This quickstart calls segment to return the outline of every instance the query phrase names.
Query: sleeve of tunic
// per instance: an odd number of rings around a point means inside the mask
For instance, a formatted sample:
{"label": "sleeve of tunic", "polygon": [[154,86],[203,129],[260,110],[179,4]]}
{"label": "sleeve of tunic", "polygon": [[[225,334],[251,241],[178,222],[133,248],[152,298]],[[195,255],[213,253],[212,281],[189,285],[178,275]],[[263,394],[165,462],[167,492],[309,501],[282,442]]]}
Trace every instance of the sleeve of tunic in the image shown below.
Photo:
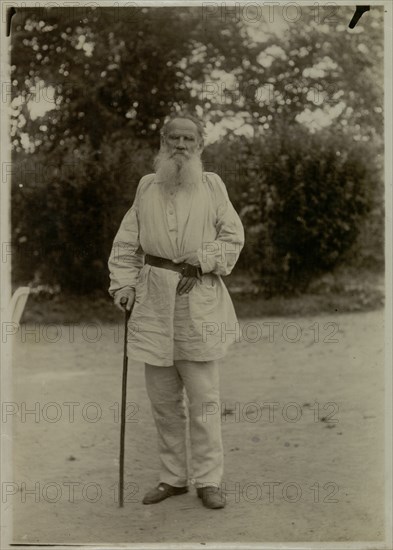
{"label": "sleeve of tunic", "polygon": [[202,273],[206,273],[211,272],[217,275],[224,276],[230,274],[237,261],[244,244],[244,231],[242,223],[230,200],[224,183],[218,175],[209,173],[209,178],[212,185],[213,198],[216,211],[216,240],[204,243],[197,253],[201,267]]}
{"label": "sleeve of tunic", "polygon": [[140,246],[139,235],[139,215],[138,211],[140,194],[147,177],[146,176],[139,181],[134,202],[132,206],[125,215],[122,221],[114,240],[108,264],[110,275],[110,281],[109,294],[113,297],[117,291],[125,287],[135,288],[139,272],[144,264],[144,254]]}

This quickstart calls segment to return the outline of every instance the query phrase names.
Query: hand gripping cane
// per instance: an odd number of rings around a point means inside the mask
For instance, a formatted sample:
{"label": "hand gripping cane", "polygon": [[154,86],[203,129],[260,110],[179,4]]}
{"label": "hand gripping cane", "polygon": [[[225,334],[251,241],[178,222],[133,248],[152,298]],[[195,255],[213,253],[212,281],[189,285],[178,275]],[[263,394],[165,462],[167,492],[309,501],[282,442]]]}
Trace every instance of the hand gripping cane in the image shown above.
{"label": "hand gripping cane", "polygon": [[[124,327],[124,337],[123,360],[122,386],[121,417],[120,444],[119,467],[119,507],[124,507],[124,461],[125,439],[126,409],[127,383],[128,360],[127,351],[128,321],[130,317],[132,309],[130,310],[125,309],[124,320],[125,320]],[[125,302],[121,301],[121,305],[125,305],[127,298]]]}

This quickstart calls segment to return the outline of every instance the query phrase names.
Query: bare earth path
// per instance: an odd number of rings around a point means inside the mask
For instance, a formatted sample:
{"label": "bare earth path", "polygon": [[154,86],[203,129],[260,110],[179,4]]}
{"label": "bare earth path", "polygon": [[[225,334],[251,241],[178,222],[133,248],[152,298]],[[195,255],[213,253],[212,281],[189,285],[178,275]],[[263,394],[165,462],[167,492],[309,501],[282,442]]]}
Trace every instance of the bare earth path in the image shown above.
{"label": "bare earth path", "polygon": [[[122,510],[117,505],[118,448],[120,425],[118,419],[122,362],[122,333],[113,325],[74,327],[39,327],[38,342],[22,328],[15,338],[13,377],[14,397],[18,410],[14,417],[14,488],[19,490],[7,498],[14,510],[14,541],[24,543],[270,542],[311,541],[382,541],[384,536],[384,347],[383,310],[365,313],[292,319],[278,318],[243,320],[243,341],[234,345],[221,368],[221,410],[207,413],[221,414],[225,455],[224,486],[228,492],[226,509],[215,511],[204,510],[192,487],[189,493],[153,506],[145,506],[140,503],[144,492],[156,482],[157,458],[155,431],[144,386],[143,364],[129,361],[128,422],[126,428],[126,504]],[[276,322],[274,338],[270,332]]]}

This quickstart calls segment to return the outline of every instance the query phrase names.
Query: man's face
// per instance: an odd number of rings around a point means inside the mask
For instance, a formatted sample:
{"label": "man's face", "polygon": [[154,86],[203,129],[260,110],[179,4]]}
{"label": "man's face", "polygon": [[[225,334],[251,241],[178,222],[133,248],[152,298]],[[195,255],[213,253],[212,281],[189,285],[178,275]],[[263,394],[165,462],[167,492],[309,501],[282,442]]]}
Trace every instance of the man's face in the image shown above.
{"label": "man's face", "polygon": [[198,133],[198,128],[191,120],[182,118],[174,118],[166,128],[166,132],[161,139],[161,148],[154,161],[154,167],[156,171],[156,181],[160,183],[164,192],[173,195],[180,185],[185,192],[190,192],[202,184],[203,178],[203,168],[201,160],[201,154],[203,147],[203,142]]}
{"label": "man's face", "polygon": [[167,128],[167,132],[162,141],[162,146],[166,147],[169,157],[181,162],[185,158],[189,158],[195,154],[200,155],[202,148],[201,142],[196,125],[191,120],[179,118],[172,121]]}

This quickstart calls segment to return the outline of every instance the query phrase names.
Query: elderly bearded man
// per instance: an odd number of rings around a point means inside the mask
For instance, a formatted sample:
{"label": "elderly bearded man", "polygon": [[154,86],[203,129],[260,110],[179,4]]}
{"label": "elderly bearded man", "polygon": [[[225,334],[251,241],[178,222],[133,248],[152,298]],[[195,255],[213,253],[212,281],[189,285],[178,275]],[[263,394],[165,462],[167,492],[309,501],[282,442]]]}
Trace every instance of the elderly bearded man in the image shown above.
{"label": "elderly bearded man", "polygon": [[125,302],[128,310],[134,305],[131,319],[134,330],[128,336],[128,353],[131,358],[145,363],[146,386],[158,435],[160,464],[160,484],[145,495],[143,504],[152,504],[188,491],[188,478],[186,447],[186,411],[184,401],[184,388],[188,399],[192,478],[203,504],[209,508],[222,508],[226,504],[220,486],[223,469],[223,451],[221,437],[221,418],[218,413],[206,415],[208,403],[219,404],[219,370],[217,360],[224,356],[228,345],[232,342],[237,320],[231,299],[221,277],[230,273],[236,262],[244,243],[243,226],[228,197],[225,185],[218,175],[203,171],[200,157],[203,147],[203,127],[200,121],[188,115],[178,114],[166,123],[161,132],[161,148],[155,160],[155,173],[144,176],[139,183],[133,205],[126,214],[115,238],[109,262],[111,283],[109,291],[120,309]]}

